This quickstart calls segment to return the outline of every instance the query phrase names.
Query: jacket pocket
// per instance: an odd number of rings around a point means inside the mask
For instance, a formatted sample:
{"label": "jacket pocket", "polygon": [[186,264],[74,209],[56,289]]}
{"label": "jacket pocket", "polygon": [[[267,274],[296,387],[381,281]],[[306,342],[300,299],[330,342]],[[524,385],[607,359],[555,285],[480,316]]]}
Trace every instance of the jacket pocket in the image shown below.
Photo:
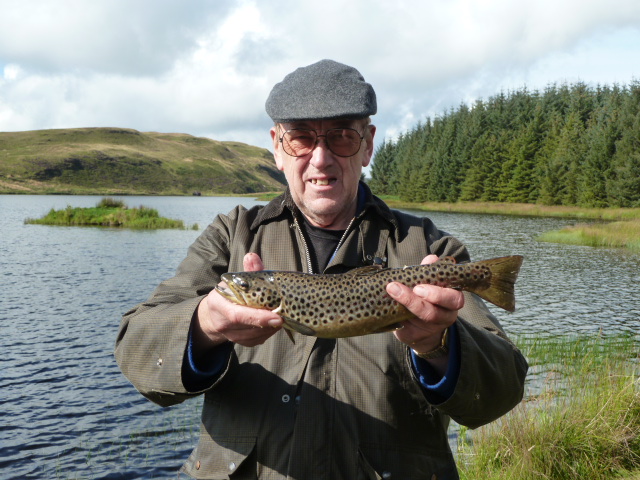
{"label": "jacket pocket", "polygon": [[358,449],[358,455],[359,473],[358,480],[382,480],[382,478],[375,470],[371,465],[363,453],[361,449]]}
{"label": "jacket pocket", "polygon": [[402,447],[394,445],[368,444],[361,444],[359,450],[360,478],[368,480],[460,480],[451,452],[432,450],[424,450],[409,446]]}
{"label": "jacket pocket", "polygon": [[235,436],[223,438],[217,438],[215,442],[210,439],[206,442],[203,438],[182,467],[181,471],[197,479],[203,479],[252,480],[256,479],[257,468],[255,455],[256,441],[256,436]]}

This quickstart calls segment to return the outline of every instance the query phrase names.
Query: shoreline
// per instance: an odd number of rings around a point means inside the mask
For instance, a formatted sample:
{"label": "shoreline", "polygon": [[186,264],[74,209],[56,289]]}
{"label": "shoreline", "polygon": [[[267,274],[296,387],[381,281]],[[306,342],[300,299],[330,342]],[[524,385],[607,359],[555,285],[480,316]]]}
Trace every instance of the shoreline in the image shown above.
{"label": "shoreline", "polygon": [[[392,208],[409,210],[490,215],[560,218],[584,220],[585,223],[547,232],[541,232],[538,241],[595,247],[622,248],[640,252],[640,207],[630,208],[596,208],[569,206],[553,206],[536,204],[520,203],[470,202],[447,203],[431,202],[420,203],[406,202],[395,196],[382,195],[378,196]],[[264,193],[227,194],[221,193],[201,195],[205,197],[231,196],[236,197],[252,197],[262,201],[269,201],[283,192],[262,192]],[[157,196],[161,194],[137,193],[95,193],[83,192],[82,195],[139,196]],[[39,194],[60,195],[73,195],[74,193],[43,193]],[[26,192],[22,193],[9,193],[9,195],[38,194]],[[166,194],[161,196],[190,196]]]}
{"label": "shoreline", "polygon": [[535,217],[545,217],[587,220],[593,222],[580,224],[542,233],[537,237],[537,241],[596,247],[619,248],[640,251],[640,208],[594,208],[559,206],[549,206],[534,204],[491,203],[487,202],[453,203],[423,203],[419,204],[401,201],[396,198],[381,196],[390,207],[413,210],[455,213],[490,214]]}

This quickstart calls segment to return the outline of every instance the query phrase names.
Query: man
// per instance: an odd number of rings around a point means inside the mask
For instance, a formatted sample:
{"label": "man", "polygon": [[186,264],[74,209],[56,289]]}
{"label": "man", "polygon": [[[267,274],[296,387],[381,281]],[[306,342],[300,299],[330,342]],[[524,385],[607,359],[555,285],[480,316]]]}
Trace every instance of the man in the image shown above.
{"label": "man", "polygon": [[227,215],[219,215],[190,248],[174,277],[162,283],[149,299],[123,316],[115,354],[122,371],[143,395],[161,405],[171,405],[204,393],[200,442],[181,470],[195,478],[272,479],[458,479],[446,432],[449,418],[473,428],[496,419],[521,401],[527,365],[522,355],[506,337],[497,321],[475,295],[423,284],[411,289],[394,282],[386,292],[416,315],[395,332],[340,339],[320,339],[294,333],[294,344],[282,329],[283,321],[276,313],[232,304],[213,289],[226,271],[291,270],[318,273],[341,273],[363,265],[386,264],[390,267],[432,262],[442,256],[454,256],[459,263],[470,259],[462,243],[438,230],[430,220],[391,210],[359,181],[362,169],[371,161],[375,128],[368,118],[377,112],[375,92],[355,68],[327,60],[296,70],[273,88],[265,106],[275,125],[271,131],[276,165],[287,177],[288,191],[264,207],[236,208]]}

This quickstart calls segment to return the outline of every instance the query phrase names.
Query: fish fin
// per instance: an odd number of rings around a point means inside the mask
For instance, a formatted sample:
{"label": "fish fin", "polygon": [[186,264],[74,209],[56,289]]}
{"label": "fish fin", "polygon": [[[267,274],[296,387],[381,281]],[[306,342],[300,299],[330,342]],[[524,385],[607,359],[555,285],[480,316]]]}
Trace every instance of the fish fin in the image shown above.
{"label": "fish fin", "polygon": [[433,263],[448,264],[455,264],[457,263],[455,258],[452,256],[446,256],[441,258],[440,258],[435,262]]}
{"label": "fish fin", "polygon": [[514,287],[523,259],[519,254],[513,256],[501,257],[477,262],[478,265],[482,265],[488,267],[491,271],[491,275],[489,283],[489,287],[482,289],[467,289],[485,300],[499,307],[511,312],[515,310],[515,302]]}
{"label": "fish fin", "polygon": [[349,275],[366,276],[375,274],[383,270],[385,270],[382,266],[378,265],[372,265],[366,266],[356,268],[345,273],[345,275]]}
{"label": "fish fin", "polygon": [[295,344],[295,340],[294,338],[291,330],[287,328],[284,329],[284,330],[289,338],[293,344]]}
{"label": "fish fin", "polygon": [[315,330],[299,322],[286,317],[282,317],[285,323],[285,328],[295,331],[304,335],[311,336],[315,336],[316,334]]}
{"label": "fish fin", "polygon": [[393,331],[403,328],[403,324],[399,322],[398,322],[382,327],[370,333],[382,333],[386,332]]}

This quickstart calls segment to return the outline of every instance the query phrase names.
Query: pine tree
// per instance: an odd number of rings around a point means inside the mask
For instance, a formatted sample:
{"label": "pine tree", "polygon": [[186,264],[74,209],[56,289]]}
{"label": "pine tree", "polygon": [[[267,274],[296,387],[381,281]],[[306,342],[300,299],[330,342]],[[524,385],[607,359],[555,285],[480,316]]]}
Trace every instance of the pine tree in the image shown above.
{"label": "pine tree", "polygon": [[607,194],[611,205],[622,207],[640,207],[640,81],[635,81],[630,86],[621,108],[619,123],[622,132],[620,139],[616,144],[614,153],[611,162],[611,174],[606,186]]}
{"label": "pine tree", "polygon": [[392,142],[385,139],[381,145],[376,149],[371,168],[371,178],[369,185],[374,193],[381,195],[392,195],[397,193],[397,169],[395,165],[395,148]]}

